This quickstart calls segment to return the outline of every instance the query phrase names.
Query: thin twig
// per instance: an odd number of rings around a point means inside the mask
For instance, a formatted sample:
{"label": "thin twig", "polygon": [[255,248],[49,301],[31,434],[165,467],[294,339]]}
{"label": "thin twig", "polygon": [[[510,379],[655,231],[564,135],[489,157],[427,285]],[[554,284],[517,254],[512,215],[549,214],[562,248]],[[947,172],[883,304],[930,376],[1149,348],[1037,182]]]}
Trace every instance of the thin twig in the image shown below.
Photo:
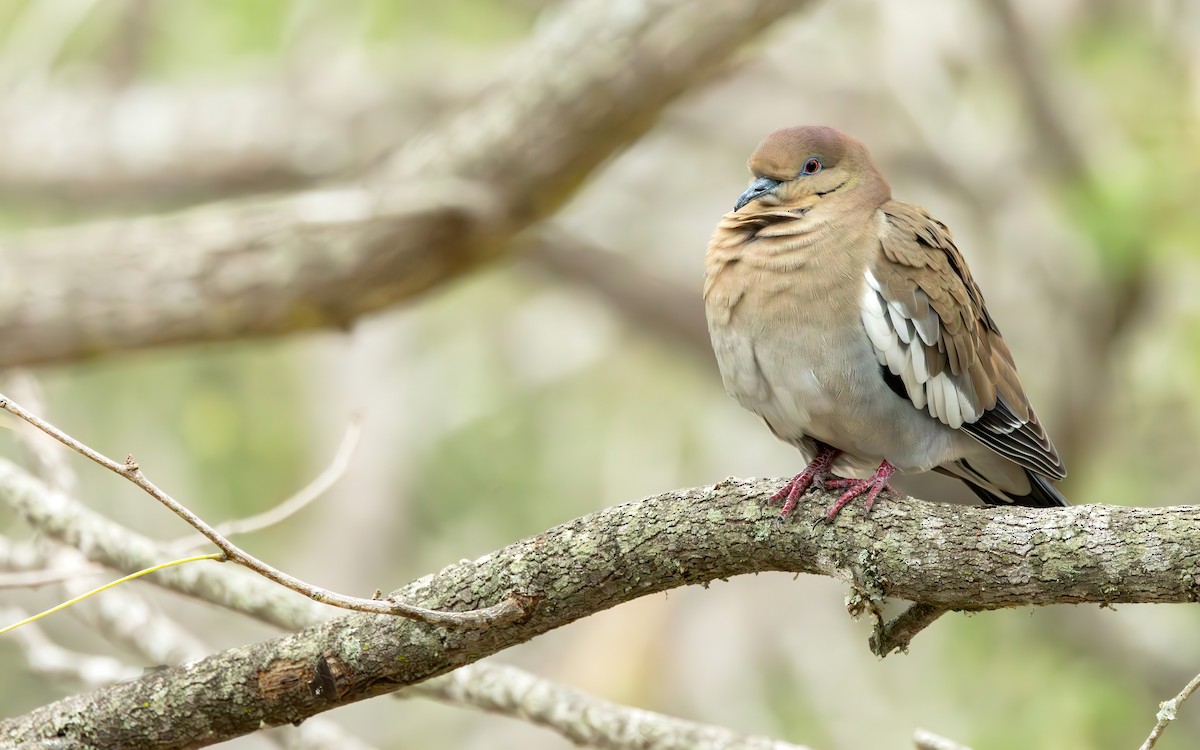
{"label": "thin twig", "polygon": [[1191,696],[1200,686],[1200,674],[1196,674],[1180,693],[1170,700],[1162,702],[1156,716],[1157,722],[1144,743],[1140,746],[1139,750],[1149,750],[1154,747],[1167,725],[1176,718],[1179,706]]}
{"label": "thin twig", "polygon": [[[335,455],[329,465],[309,483],[283,502],[260,514],[226,522],[215,527],[220,534],[226,537],[259,531],[282,522],[306,507],[329,490],[345,473],[360,441],[361,435],[361,417],[353,414]],[[206,538],[190,534],[167,545],[170,550],[180,552],[193,548],[206,542]]]}
{"label": "thin twig", "polygon": [[32,616],[27,617],[7,626],[0,628],[0,635],[10,632],[74,605],[92,596],[124,583],[158,571],[167,568],[203,560],[225,561],[224,555],[220,553],[214,553],[207,555],[201,555],[169,561],[133,573],[95,588]]}
{"label": "thin twig", "polygon": [[432,610],[389,599],[369,599],[339,594],[308,583],[276,569],[239,548],[219,533],[209,524],[158,487],[145,476],[132,456],[128,456],[124,464],[119,463],[72,437],[0,394],[0,407],[31,424],[70,448],[135,484],[192,526],[224,553],[226,560],[244,566],[270,580],[318,602],[345,609],[369,613],[400,616],[429,624],[483,627],[499,622],[512,621],[525,616],[533,601],[529,598],[515,594],[490,607],[462,612]]}
{"label": "thin twig", "polygon": [[[209,650],[172,618],[131,589],[110,589],[88,609],[75,608],[72,612],[108,640],[135,655],[142,664],[176,664],[201,658]],[[85,685],[96,686],[140,675],[143,670],[121,666],[111,658],[75,653],[53,643],[33,622],[8,635],[25,653],[30,670],[47,676],[82,681]],[[7,563],[17,563],[11,582],[33,583],[32,577],[48,581],[57,576],[70,599],[81,592],[82,575],[107,568],[102,565],[90,566],[82,551],[59,540],[44,539],[40,550],[15,548],[0,536],[0,559]],[[279,727],[266,735],[294,750],[335,747],[346,750],[370,750],[370,746],[343,730],[338,724],[314,716],[299,727]],[[77,483],[63,453],[46,434],[30,426],[17,431],[17,437],[37,470],[54,489],[66,493]],[[27,393],[23,400],[34,410],[42,411],[39,384],[28,372],[18,370],[7,373],[10,388]],[[149,558],[138,563],[127,557],[127,573],[153,566]],[[0,621],[24,619],[27,613],[12,609]],[[244,580],[265,583],[272,592],[284,592],[259,578],[249,577]],[[151,557],[158,560],[165,551],[155,550]],[[35,564],[48,564],[48,568],[32,569]],[[130,552],[129,537],[122,551]],[[217,567],[218,571],[234,573],[231,569]]]}
{"label": "thin twig", "polygon": [[[105,596],[89,600],[90,606],[72,608],[71,614],[96,633],[143,663],[154,664],[172,664],[194,660],[211,650],[185,628],[131,586],[107,590]],[[180,557],[156,550],[136,564],[131,560],[129,566],[111,566],[99,560],[90,560],[77,545],[47,534],[32,551],[33,556],[22,567],[12,567],[14,571],[40,571],[48,579],[56,572],[61,573],[59,584],[60,598],[71,599],[92,588],[84,571],[105,569],[127,574],[155,566],[166,557]],[[20,423],[20,429],[14,431],[19,445],[23,448],[32,470],[58,492],[69,493],[78,484],[76,476],[61,445],[49,436],[28,424]],[[37,413],[46,413],[40,385],[29,371],[18,369],[6,372],[4,389]],[[129,551],[128,541],[122,549]]]}
{"label": "thin twig", "polygon": [[[159,543],[86,507],[78,500],[51,489],[44,483],[11,462],[0,459],[0,506],[10,510],[46,539],[78,552],[77,558],[84,562],[91,561],[121,573],[128,573],[151,566],[169,556]],[[156,585],[187,595],[238,607],[246,614],[286,630],[295,630],[322,621],[335,611],[277,585],[239,566],[192,566],[185,575],[172,568],[148,580]],[[168,659],[165,654],[147,661],[154,663],[172,663],[196,658],[211,650],[201,646],[198,651]],[[108,610],[108,603],[129,595],[129,591],[115,590],[113,594],[95,603]],[[46,567],[41,563],[28,564],[23,558],[13,561],[12,570],[24,570]],[[126,625],[133,619],[126,607],[119,623],[96,623],[109,631],[114,624]],[[144,614],[151,609],[147,602],[131,602],[129,606],[140,607]],[[138,621],[138,631],[154,630],[153,625]],[[48,562],[50,567],[58,567],[58,553]],[[141,634],[127,633],[139,643],[144,643]],[[78,567],[82,562],[75,562],[69,567]]]}
{"label": "thin twig", "polygon": [[[24,463],[38,476],[54,489],[64,493],[72,493],[77,483],[75,475],[55,441],[42,432],[27,425],[21,425],[14,433],[19,447],[24,455]],[[38,379],[26,368],[12,368],[5,372],[2,388],[27,405],[31,411],[45,413],[42,389]]]}

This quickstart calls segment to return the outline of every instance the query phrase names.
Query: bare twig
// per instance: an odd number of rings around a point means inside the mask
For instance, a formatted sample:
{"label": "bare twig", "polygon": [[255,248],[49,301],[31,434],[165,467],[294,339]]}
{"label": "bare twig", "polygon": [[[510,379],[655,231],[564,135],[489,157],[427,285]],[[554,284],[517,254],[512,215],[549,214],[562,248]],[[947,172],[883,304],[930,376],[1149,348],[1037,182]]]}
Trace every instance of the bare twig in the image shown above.
{"label": "bare twig", "polygon": [[[264,598],[269,601],[282,595],[291,601],[284,591],[261,578],[234,575],[238,570],[223,566],[192,570],[208,579],[198,590],[182,588],[175,583],[173,587],[225,607],[276,625],[300,627],[316,622],[319,611],[316,607],[300,612],[280,606],[266,609],[246,605]],[[502,698],[486,698],[490,691],[503,689],[494,685],[494,674],[487,665],[477,665],[470,676],[451,675],[446,678],[447,682],[430,682],[415,686],[412,693],[451,703],[462,701],[470,707],[503,712],[496,705],[484,705]],[[648,733],[659,733],[653,726],[652,714],[600,701],[597,710],[604,708],[603,715],[611,718],[613,723],[597,728],[596,732],[616,732],[618,727],[640,720]],[[543,690],[553,689],[553,684],[506,666],[505,671],[513,675],[518,682],[541,685],[530,697],[535,698]],[[118,536],[127,540],[121,551],[127,555],[146,546],[147,541],[127,529]],[[85,508],[72,507],[59,509],[59,515],[69,517],[72,524],[90,525]],[[95,528],[89,530],[76,529],[66,534],[68,538],[96,538],[109,535]],[[122,561],[125,568],[141,567],[149,558],[135,556]],[[41,512],[48,506],[60,506],[65,499],[57,496],[52,502],[31,502]],[[63,536],[63,529],[47,528],[49,533]],[[477,680],[484,684],[473,690],[469,683]],[[94,521],[108,525],[113,521],[96,517]],[[0,497],[24,494],[0,491]],[[509,689],[508,694],[513,701],[521,697]],[[514,711],[520,713],[527,710],[513,703]],[[30,518],[40,528],[46,528],[37,518]],[[582,710],[593,711],[582,703],[575,703]],[[310,727],[312,721],[306,721],[300,728]],[[679,721],[668,717],[663,717],[669,723]],[[7,490],[9,486],[0,480],[0,486]],[[453,692],[446,685],[457,685]],[[215,584],[219,579],[225,579],[220,586]],[[105,557],[110,563],[120,561]],[[157,579],[156,584],[163,585],[164,581]],[[581,701],[587,697],[580,694]]]}
{"label": "bare twig", "polygon": [[[127,574],[153,565],[169,556],[160,544],[88,508],[78,501],[52,488],[11,462],[0,459],[0,501],[41,534],[66,546],[64,550],[74,552],[89,560]],[[287,590],[241,567],[219,566],[191,566],[166,570],[149,580],[154,584],[231,608],[270,624],[290,630],[317,623],[334,611],[308,599],[295,596]],[[103,606],[126,593],[118,590],[98,601]],[[124,621],[142,625],[125,606]],[[154,663],[173,663],[179,659],[157,658]]]}
{"label": "bare twig", "polygon": [[[25,464],[30,467],[31,471],[56,490],[66,493],[72,492],[76,485],[76,476],[65,459],[66,454],[53,438],[30,425],[21,425],[16,434],[18,444],[23,454]],[[4,372],[3,390],[27,405],[33,412],[44,412],[42,388],[36,377],[27,369],[15,368]]]}
{"label": "bare twig", "polygon": [[209,524],[158,487],[145,476],[130,455],[122,465],[75,439],[0,394],[0,407],[31,424],[75,451],[133,483],[173,512],[202,534],[225,554],[225,559],[243,566],[274,582],[324,604],[361,612],[405,617],[430,624],[481,627],[525,616],[534,600],[512,593],[497,604],[463,612],[431,610],[390,599],[381,600],[347,596],[315,586],[276,569],[239,548],[220,534]]}
{"label": "bare twig", "polygon": [[[114,589],[91,601],[92,607],[75,608],[71,611],[112,642],[118,643],[150,664],[176,664],[200,658],[209,650],[176,621],[148,603],[145,598],[127,589]],[[48,640],[34,624],[28,624],[9,635],[26,651],[26,658],[34,672],[81,679],[90,686],[133,677],[142,672],[129,667],[113,668],[108,658],[74,655]],[[24,583],[32,583],[32,577],[61,580],[68,595],[74,597],[83,592],[80,576],[101,568],[83,568],[86,559],[81,550],[61,544],[54,544],[55,549],[13,549],[11,545],[0,545],[4,558],[27,566],[36,560],[49,561],[49,569],[12,574],[14,584],[22,574],[27,577]],[[316,717],[299,727],[281,727],[270,736],[292,750],[303,750],[334,747],[347,750],[370,750],[370,746],[333,722]],[[18,432],[19,441],[41,475],[58,491],[67,491],[75,485],[74,474],[64,459],[65,455],[46,434],[31,427]],[[9,386],[26,394],[32,403],[41,403],[38,382],[26,372],[9,372]],[[353,421],[341,446],[345,447],[357,439],[357,421]],[[125,572],[152,567],[151,558],[126,567]],[[264,583],[270,591],[284,591],[258,577],[245,580]],[[234,578],[219,574],[229,569],[218,567],[207,577]],[[225,602],[246,604],[248,599],[238,595]],[[8,619],[23,619],[23,614],[14,609]],[[227,589],[208,589],[215,597]]]}
{"label": "bare twig", "polygon": [[[151,664],[171,664],[202,657],[209,650],[199,639],[131,588],[110,589],[105,596],[92,598],[84,605],[72,608],[71,614],[99,634]],[[76,477],[67,460],[68,453],[51,436],[23,422],[15,434],[34,471],[56,490],[65,494],[76,486]],[[35,559],[45,568],[39,573],[47,578],[58,576],[64,598],[72,599],[92,588],[83,572],[89,569],[89,559],[78,549],[50,538],[43,538],[34,550]],[[33,411],[43,411],[41,389],[37,380],[29,372],[17,370],[6,374],[6,390],[15,394]],[[127,574],[152,567],[165,556],[159,554],[154,559],[122,571]]]}
{"label": "bare twig", "polygon": [[133,573],[90,590],[41,612],[0,628],[0,636],[30,624],[45,617],[70,607],[95,595],[132,580],[175,566],[205,560],[221,562],[226,561],[221,553],[213,553],[206,555],[198,555],[170,561]]}
{"label": "bare twig", "polygon": [[800,746],[766,737],[743,735],[722,727],[703,724],[612,703],[511,667],[480,662],[458,669],[448,675],[432,679],[399,693],[397,697],[420,696],[525,720],[554,730],[575,745],[612,750],[807,750]]}
{"label": "bare twig", "polygon": [[[282,522],[299,512],[325,493],[343,476],[358,445],[361,437],[361,420],[356,414],[351,419],[331,463],[306,486],[276,506],[260,514],[219,524],[215,527],[218,533],[226,537],[259,531]],[[188,536],[169,544],[168,549],[178,552],[192,548],[207,541],[206,537]]]}
{"label": "bare twig", "polygon": [[1189,698],[1200,686],[1200,674],[1197,674],[1183,689],[1180,693],[1170,700],[1162,702],[1156,716],[1157,722],[1144,743],[1140,746],[1139,750],[1149,750],[1155,746],[1162,733],[1169,724],[1176,719],[1177,712],[1181,704]]}

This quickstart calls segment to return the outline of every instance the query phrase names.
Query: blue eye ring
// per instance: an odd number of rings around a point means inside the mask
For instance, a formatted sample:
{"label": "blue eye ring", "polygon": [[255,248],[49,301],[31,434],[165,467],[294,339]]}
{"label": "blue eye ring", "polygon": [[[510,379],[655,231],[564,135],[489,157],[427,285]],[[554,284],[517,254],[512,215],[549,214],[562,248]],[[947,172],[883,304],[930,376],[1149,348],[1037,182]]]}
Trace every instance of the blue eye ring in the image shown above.
{"label": "blue eye ring", "polygon": [[801,171],[801,175],[810,175],[815,174],[822,169],[822,164],[817,158],[810,158],[805,163]]}

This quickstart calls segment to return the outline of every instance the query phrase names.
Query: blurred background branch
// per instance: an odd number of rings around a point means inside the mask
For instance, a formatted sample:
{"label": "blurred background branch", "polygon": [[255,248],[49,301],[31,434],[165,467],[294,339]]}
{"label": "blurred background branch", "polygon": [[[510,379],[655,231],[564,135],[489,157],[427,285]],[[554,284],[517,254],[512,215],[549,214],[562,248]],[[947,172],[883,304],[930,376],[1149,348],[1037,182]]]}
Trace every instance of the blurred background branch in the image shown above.
{"label": "blurred background branch", "polygon": [[148,205],[160,210],[183,203],[260,191],[296,189],[318,181],[357,176],[449,104],[436,99],[440,90],[382,78],[367,71],[317,68],[309,75],[271,79],[222,88],[196,86],[183,90],[175,86],[144,84],[114,90],[98,86],[20,88],[0,104],[0,198],[12,205],[82,206],[91,211]]}
{"label": "blurred background branch", "polygon": [[509,236],[562,206],[593,169],[646,131],[669,102],[722,69],[725,58],[773,21],[802,6],[782,0],[759,0],[706,7],[680,2],[630,2],[623,13],[600,1],[574,0],[549,20],[504,74],[504,85],[409,142],[363,187],[200,208],[172,217],[150,218],[52,233],[2,248],[7,259],[27,271],[12,280],[7,309],[0,308],[0,365],[30,364],[75,359],[92,354],[157,345],[286,333],[313,327],[348,325],[358,317],[417,295],[505,252]]}
{"label": "blurred background branch", "polygon": [[591,241],[551,224],[520,237],[520,254],[530,268],[593,294],[638,330],[695,357],[706,366],[714,361],[701,300],[694,288],[657,276],[654,270],[625,255],[601,247]]}
{"label": "blurred background branch", "polygon": [[460,668],[449,674],[431,679],[398,693],[398,697],[417,695],[525,720],[554,730],[575,745],[610,750],[633,748],[640,750],[807,750],[800,746],[763,737],[747,736],[726,729],[616,705],[536,677],[512,667],[481,662]]}

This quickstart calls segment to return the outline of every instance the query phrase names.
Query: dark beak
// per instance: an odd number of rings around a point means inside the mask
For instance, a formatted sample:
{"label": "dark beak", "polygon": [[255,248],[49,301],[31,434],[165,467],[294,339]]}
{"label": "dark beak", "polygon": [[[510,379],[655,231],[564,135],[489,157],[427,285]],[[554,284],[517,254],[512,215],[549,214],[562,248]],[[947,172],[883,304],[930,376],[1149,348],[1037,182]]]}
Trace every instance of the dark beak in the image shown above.
{"label": "dark beak", "polygon": [[735,212],[739,210],[747,204],[770,192],[780,185],[781,181],[765,177],[760,177],[743,193],[739,197],[733,208]]}

